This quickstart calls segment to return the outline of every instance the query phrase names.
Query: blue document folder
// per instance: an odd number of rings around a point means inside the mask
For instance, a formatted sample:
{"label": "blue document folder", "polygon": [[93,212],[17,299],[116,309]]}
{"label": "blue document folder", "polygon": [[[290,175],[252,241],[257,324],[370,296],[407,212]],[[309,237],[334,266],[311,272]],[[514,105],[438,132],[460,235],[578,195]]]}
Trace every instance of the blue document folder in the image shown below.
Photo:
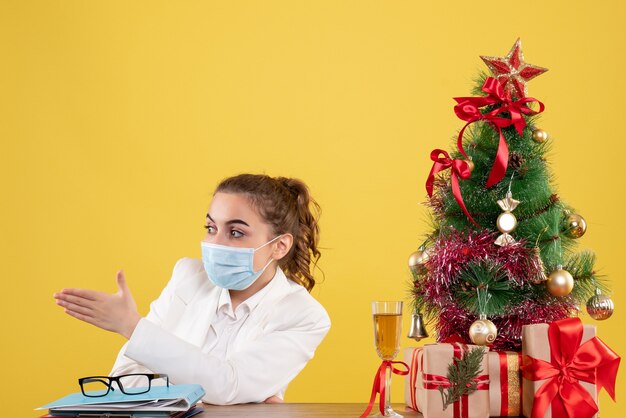
{"label": "blue document folder", "polygon": [[80,412],[85,411],[134,412],[144,411],[157,412],[168,412],[185,411],[191,408],[206,394],[201,386],[196,384],[186,385],[152,386],[149,392],[137,395],[127,395],[118,390],[112,391],[104,397],[87,397],[79,392],[71,394],[46,405],[35,409],[49,409],[51,413],[57,412],[72,411]]}

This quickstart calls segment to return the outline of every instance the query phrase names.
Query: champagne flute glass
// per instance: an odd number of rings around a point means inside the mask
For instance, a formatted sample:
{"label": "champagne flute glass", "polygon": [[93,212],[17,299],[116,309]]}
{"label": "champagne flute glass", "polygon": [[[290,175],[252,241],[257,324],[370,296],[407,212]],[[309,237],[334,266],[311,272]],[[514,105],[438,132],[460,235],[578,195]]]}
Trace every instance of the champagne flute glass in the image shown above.
{"label": "champagne flute glass", "polygon": [[[402,307],[403,301],[374,301],[372,307],[375,346],[378,356],[384,361],[391,361],[396,357],[400,350]],[[390,365],[386,371],[386,387],[384,415],[377,414],[375,417],[390,417],[403,418],[392,409],[390,392],[392,371]]]}

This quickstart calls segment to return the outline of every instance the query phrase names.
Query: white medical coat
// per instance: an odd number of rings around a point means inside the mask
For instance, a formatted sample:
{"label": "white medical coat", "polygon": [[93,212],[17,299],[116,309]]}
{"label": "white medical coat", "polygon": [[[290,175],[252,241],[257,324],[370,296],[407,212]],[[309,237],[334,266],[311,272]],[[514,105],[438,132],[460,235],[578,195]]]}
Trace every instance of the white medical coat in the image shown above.
{"label": "white medical coat", "polygon": [[303,287],[288,279],[279,267],[272,281],[272,287],[252,310],[228,348],[226,361],[203,351],[203,344],[216,313],[221,288],[215,286],[208,278],[200,259],[182,258],[175,265],[171,279],[157,300],[151,302],[149,314],[140,320],[130,339],[121,349],[110,375],[150,372],[167,374],[173,384],[195,383],[202,385],[206,393],[203,401],[214,404],[227,404],[260,402],[273,395],[283,398],[287,385],[304,367],[330,328],[330,320],[324,308]]}

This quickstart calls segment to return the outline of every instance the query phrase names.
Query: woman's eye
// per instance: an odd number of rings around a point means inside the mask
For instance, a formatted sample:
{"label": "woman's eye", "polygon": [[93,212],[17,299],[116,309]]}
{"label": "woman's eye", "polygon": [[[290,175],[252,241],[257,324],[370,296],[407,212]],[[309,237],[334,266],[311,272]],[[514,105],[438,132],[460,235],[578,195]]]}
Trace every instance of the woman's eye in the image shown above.
{"label": "woman's eye", "polygon": [[204,228],[208,230],[206,231],[210,234],[214,234],[215,232],[215,227],[211,225],[204,225]]}
{"label": "woman's eye", "polygon": [[244,234],[239,231],[235,230],[232,230],[231,232],[231,236],[235,238],[238,238],[243,236]]}

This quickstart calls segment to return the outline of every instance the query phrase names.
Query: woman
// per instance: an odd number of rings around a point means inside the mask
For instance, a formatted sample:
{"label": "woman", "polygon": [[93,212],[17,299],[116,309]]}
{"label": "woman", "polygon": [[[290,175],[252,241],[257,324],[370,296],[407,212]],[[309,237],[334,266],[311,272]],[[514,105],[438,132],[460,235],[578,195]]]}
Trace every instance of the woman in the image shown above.
{"label": "woman", "polygon": [[202,260],[182,258],[174,266],[172,277],[158,299],[152,302],[148,316],[140,317],[122,271],[117,274],[118,292],[114,294],[78,289],[65,289],[53,296],[69,315],[107,330],[119,333],[128,339],[118,356],[110,375],[136,373],[166,373],[174,384],[199,383],[206,391],[205,402],[216,404],[282,401],[287,385],[304,367],[330,328],[330,320],[324,308],[308,293],[316,283],[310,271],[320,256],[318,248],[319,227],[311,207],[319,213],[319,206],[310,196],[306,185],[299,180],[261,175],[243,174],[223,180],[216,189],[206,219],[207,234],[201,244]]}

